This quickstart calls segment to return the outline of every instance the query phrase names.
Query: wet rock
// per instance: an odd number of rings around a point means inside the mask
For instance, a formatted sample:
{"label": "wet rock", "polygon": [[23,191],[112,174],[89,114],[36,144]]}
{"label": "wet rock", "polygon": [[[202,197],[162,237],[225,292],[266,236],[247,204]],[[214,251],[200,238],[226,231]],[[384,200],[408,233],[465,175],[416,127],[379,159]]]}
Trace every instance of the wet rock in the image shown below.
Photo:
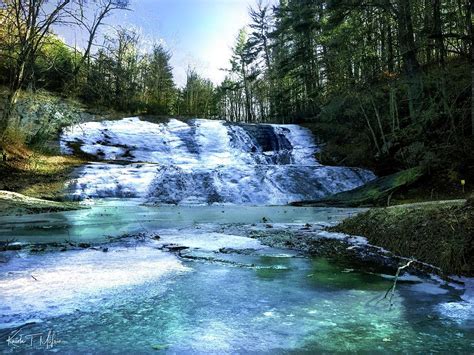
{"label": "wet rock", "polygon": [[158,351],[165,350],[169,348],[169,345],[167,344],[155,344],[151,346],[152,349]]}
{"label": "wet rock", "polygon": [[15,251],[20,250],[22,249],[22,245],[20,244],[10,244],[6,246],[5,245],[5,250],[11,251]]}
{"label": "wet rock", "polygon": [[[76,203],[68,202],[61,202],[45,200],[26,196],[18,193],[7,191],[0,191],[0,216],[9,215],[19,215],[37,213],[44,213],[60,211],[65,211],[86,208]],[[45,225],[40,228],[47,230],[52,227],[49,225]]]}
{"label": "wet rock", "polygon": [[175,252],[180,252],[178,251],[189,249],[189,247],[176,244],[165,244],[162,246],[162,250],[166,251]]}
{"label": "wet rock", "polygon": [[[103,123],[89,122],[67,128],[61,136],[61,146],[64,152],[72,153],[71,144],[83,140],[82,151],[88,152],[97,159],[114,160],[114,164],[90,164],[78,170],[76,182],[70,186],[71,194],[79,199],[90,197],[140,197],[152,204],[172,204],[197,205],[219,203],[252,204],[285,204],[297,198],[315,199],[334,193],[355,188],[374,178],[372,173],[358,169],[322,166],[316,161],[314,154],[318,148],[311,133],[308,129],[295,125],[244,125],[225,123],[213,120],[191,120],[186,123],[175,119],[154,123],[136,117]],[[180,142],[170,149],[169,142]],[[138,164],[144,160],[149,164]],[[111,184],[117,187],[110,189]],[[97,173],[102,177],[98,180]]]}
{"label": "wet rock", "polygon": [[233,254],[250,255],[255,253],[255,249],[245,248],[247,249],[242,249],[228,248],[224,247],[219,249],[218,252],[224,254]]}
{"label": "wet rock", "polygon": [[85,249],[90,248],[91,246],[91,244],[89,243],[80,243],[79,242],[78,247]]}

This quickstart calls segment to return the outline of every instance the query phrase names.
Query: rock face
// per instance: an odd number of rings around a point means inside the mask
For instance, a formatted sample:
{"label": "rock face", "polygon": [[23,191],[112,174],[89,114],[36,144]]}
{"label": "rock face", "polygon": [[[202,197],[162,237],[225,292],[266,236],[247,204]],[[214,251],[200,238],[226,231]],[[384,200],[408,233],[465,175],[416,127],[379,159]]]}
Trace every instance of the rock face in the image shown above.
{"label": "rock face", "polygon": [[420,180],[424,175],[423,169],[419,167],[413,168],[375,179],[362,186],[352,190],[339,193],[328,197],[313,201],[301,201],[293,202],[292,205],[297,206],[307,206],[320,207],[327,206],[350,207],[364,207],[378,205],[386,206],[390,204],[391,195],[396,191],[400,189],[413,184]]}
{"label": "rock face", "polygon": [[330,194],[355,188],[374,178],[370,171],[352,168],[323,166],[314,158],[318,148],[310,131],[297,125],[266,125],[232,124],[222,121],[197,119],[184,122],[174,119],[158,124],[134,118],[128,118],[118,121],[90,122],[65,129],[61,137],[61,148],[66,154],[78,150],[105,162],[91,164],[77,171],[77,178],[70,188],[72,198],[123,197],[135,197],[159,204],[186,204],[190,205],[220,203],[229,204],[285,204],[291,201],[323,197]]}
{"label": "rock face", "polygon": [[33,93],[23,92],[15,108],[14,115],[17,116],[18,124],[28,141],[42,140],[42,141],[55,138],[62,127],[87,120],[92,119],[92,115],[85,112],[83,107],[78,103],[74,101],[60,98],[44,92],[39,92]]}

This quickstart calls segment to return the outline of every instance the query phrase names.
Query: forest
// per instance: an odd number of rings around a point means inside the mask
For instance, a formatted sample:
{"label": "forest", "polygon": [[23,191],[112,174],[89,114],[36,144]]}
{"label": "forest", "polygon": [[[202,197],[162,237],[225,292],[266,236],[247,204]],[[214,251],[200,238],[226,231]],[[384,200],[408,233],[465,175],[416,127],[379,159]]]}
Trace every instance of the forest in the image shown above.
{"label": "forest", "polygon": [[0,353],[142,354],[153,353],[187,354],[374,353],[474,353],[474,117],[472,0],[0,0]]}
{"label": "forest", "polygon": [[[1,130],[14,123],[14,106],[20,90],[47,90],[62,96],[77,98],[91,106],[104,107],[131,114],[225,119],[229,121],[255,123],[302,123],[316,132],[323,148],[320,159],[327,163],[369,167],[382,174],[420,165],[430,169],[447,168],[457,177],[463,174],[472,163],[474,120],[472,101],[472,14],[470,1],[426,0],[281,0],[276,6],[259,1],[249,8],[249,23],[237,33],[225,80],[218,85],[201,76],[196,68],[188,67],[186,84],[182,88],[175,86],[170,61],[172,53],[157,41],[145,44],[137,29],[122,27],[102,31],[108,16],[114,12],[131,10],[128,0],[61,0],[54,6],[45,1],[28,2],[7,0],[1,2],[0,23],[0,83],[9,89],[1,123]],[[59,26],[70,26],[87,39],[85,48],[71,47],[53,33]]]}

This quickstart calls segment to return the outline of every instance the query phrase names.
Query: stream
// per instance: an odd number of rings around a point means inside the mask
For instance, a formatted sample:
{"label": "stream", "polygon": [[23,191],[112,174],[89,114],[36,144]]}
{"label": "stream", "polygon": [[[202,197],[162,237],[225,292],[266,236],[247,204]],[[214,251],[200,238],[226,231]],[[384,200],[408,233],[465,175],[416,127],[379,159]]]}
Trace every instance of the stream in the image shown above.
{"label": "stream", "polygon": [[81,201],[88,208],[74,211],[0,217],[0,240],[31,244],[29,248],[0,254],[0,351],[7,353],[51,351],[75,353],[197,353],[380,352],[444,352],[471,353],[474,347],[474,282],[469,279],[447,283],[433,276],[403,274],[398,283],[391,303],[384,295],[393,283],[393,276],[381,270],[364,269],[350,260],[342,261],[332,255],[311,256],[286,244],[284,236],[297,235],[312,241],[342,239],[350,245],[364,245],[365,239],[325,232],[324,228],[361,211],[357,209],[288,207],[286,203],[301,199],[312,199],[357,187],[374,178],[372,172],[361,169],[323,166],[313,157],[318,148],[310,132],[296,125],[232,125],[219,121],[195,120],[188,122],[173,120],[160,124],[132,118],[116,121],[87,123],[67,129],[61,137],[61,147],[67,154],[79,150],[98,159],[75,171],[65,190],[70,199]]}

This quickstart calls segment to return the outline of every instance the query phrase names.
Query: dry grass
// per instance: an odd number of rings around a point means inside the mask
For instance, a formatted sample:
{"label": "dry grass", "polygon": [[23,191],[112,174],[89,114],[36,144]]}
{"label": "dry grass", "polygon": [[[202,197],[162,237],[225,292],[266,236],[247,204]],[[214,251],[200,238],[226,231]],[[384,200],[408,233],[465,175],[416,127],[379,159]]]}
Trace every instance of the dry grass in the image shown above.
{"label": "dry grass", "polygon": [[469,200],[464,204],[458,200],[450,203],[427,203],[414,205],[398,206],[387,208],[375,208],[344,221],[332,229],[336,231],[356,235],[361,235],[367,237],[370,243],[385,248],[398,255],[416,259],[439,267],[448,274],[460,274],[470,276],[474,275],[474,228],[474,208]]}
{"label": "dry grass", "polygon": [[39,147],[31,148],[26,146],[21,138],[21,132],[15,131],[10,131],[4,136],[3,149],[7,155],[7,162],[0,162],[0,190],[6,190],[21,193],[33,197],[51,199],[61,199],[61,192],[70,173],[73,168],[84,163],[83,159],[73,156],[69,156],[61,155],[49,148],[43,147]]}

